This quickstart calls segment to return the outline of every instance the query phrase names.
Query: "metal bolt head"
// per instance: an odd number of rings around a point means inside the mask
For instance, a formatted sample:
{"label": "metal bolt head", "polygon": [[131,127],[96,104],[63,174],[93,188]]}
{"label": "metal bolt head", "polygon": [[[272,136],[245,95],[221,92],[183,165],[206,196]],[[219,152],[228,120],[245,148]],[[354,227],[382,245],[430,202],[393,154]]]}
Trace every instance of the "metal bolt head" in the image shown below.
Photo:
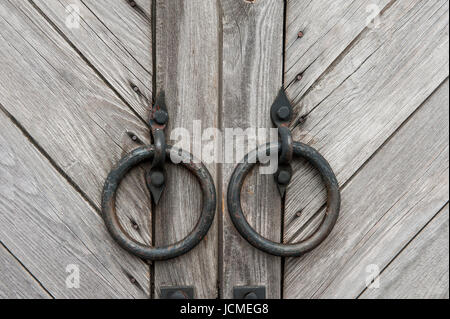
{"label": "metal bolt head", "polygon": [[289,171],[285,170],[281,170],[278,174],[277,179],[278,183],[282,185],[288,185],[291,179],[291,173]]}
{"label": "metal bolt head", "polygon": [[168,113],[162,110],[159,110],[155,112],[154,117],[155,122],[161,125],[162,125],[166,124],[168,119]]}
{"label": "metal bolt head", "polygon": [[254,299],[254,300],[258,299],[258,298],[255,292],[251,292],[247,294],[246,294],[244,298],[245,299]]}
{"label": "metal bolt head", "polygon": [[170,299],[188,299],[187,295],[185,294],[181,291],[177,291],[175,292],[170,295]]}
{"label": "metal bolt head", "polygon": [[152,172],[150,177],[151,179],[151,183],[156,187],[160,187],[164,184],[165,180],[164,174],[162,172],[156,171],[154,172]]}
{"label": "metal bolt head", "polygon": [[280,117],[278,118],[284,121],[288,120],[291,114],[290,108],[287,106],[283,106],[279,108],[277,112],[277,116]]}

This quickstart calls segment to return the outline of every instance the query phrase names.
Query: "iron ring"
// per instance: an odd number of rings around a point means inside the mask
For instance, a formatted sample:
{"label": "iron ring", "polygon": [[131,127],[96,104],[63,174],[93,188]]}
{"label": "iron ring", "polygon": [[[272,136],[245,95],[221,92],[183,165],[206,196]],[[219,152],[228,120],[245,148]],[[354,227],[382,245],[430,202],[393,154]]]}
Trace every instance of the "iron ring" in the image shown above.
{"label": "iron ring", "polygon": [[121,159],[109,174],[105,183],[102,195],[102,215],[108,230],[111,235],[118,243],[121,247],[137,256],[147,260],[155,261],[160,260],[166,260],[178,257],[188,252],[200,243],[209,230],[214,220],[216,207],[216,191],[213,180],[208,170],[202,163],[198,164],[194,162],[192,155],[184,151],[176,149],[169,145],[166,148],[166,154],[173,162],[181,164],[197,177],[203,194],[203,206],[200,218],[193,230],[189,235],[182,240],[174,244],[161,247],[151,247],[140,243],[131,238],[124,230],[117,217],[115,206],[116,194],[121,181],[132,168],[141,163],[148,161],[152,161],[155,155],[155,147],[150,145],[136,149]]}
{"label": "iron ring", "polygon": [[298,257],[312,250],[321,244],[331,232],[335,225],[339,215],[340,207],[340,192],[337,179],[329,164],[320,153],[311,147],[302,143],[294,142],[293,145],[294,156],[304,158],[316,168],[319,172],[327,189],[328,196],[327,201],[327,211],[324,219],[316,232],[307,239],[301,242],[293,244],[283,244],[271,241],[265,238],[259,234],[250,226],[243,213],[241,203],[241,190],[246,176],[256,164],[260,154],[265,154],[269,151],[277,152],[281,152],[281,146],[277,143],[268,144],[248,154],[244,159],[243,163],[239,164],[232,175],[228,189],[227,198],[229,214],[233,223],[240,234],[253,246],[269,254],[282,257]]}

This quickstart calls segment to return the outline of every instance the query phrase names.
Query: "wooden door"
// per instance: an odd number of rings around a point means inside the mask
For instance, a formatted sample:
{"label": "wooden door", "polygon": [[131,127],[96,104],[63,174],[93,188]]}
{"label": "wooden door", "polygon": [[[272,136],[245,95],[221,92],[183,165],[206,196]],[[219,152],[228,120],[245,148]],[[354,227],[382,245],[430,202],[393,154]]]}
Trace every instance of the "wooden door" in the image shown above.
{"label": "wooden door", "polygon": [[[233,288],[244,286],[265,286],[267,298],[337,298],[448,297],[448,0],[389,0],[331,1],[269,0],[51,0],[7,1],[0,3],[0,147],[0,264],[0,297],[75,298],[160,298],[161,287],[194,286],[196,298],[233,298]],[[212,128],[209,139],[220,143],[227,128],[272,128],[269,110],[282,86],[294,105],[295,118],[291,126],[294,138],[317,149],[325,156],[336,173],[342,192],[342,212],[334,231],[319,248],[300,258],[279,258],[256,250],[237,233],[229,217],[226,203],[227,187],[236,163],[223,162],[223,148],[219,147],[219,159],[206,164],[216,184],[218,203],[216,218],[206,238],[188,254],[170,261],[148,263],[126,253],[109,237],[100,215],[102,185],[109,171],[124,154],[151,141],[147,123],[149,108],[158,93],[165,91],[170,119],[167,134],[180,127],[193,134]],[[295,160],[295,174],[283,201],[271,176],[252,171],[242,190],[243,207],[250,224],[264,237],[283,243],[297,242],[311,235],[324,217],[326,194],[317,172],[303,160]],[[178,166],[168,165],[168,184],[159,206],[152,205],[144,180],[145,164],[133,170],[120,187],[117,201],[119,218],[124,229],[136,240],[149,245],[173,243],[186,236],[198,220],[201,207],[200,187],[193,176]],[[66,285],[72,266],[77,266],[81,275],[78,289]],[[191,151],[200,158],[204,143],[194,138]]]}

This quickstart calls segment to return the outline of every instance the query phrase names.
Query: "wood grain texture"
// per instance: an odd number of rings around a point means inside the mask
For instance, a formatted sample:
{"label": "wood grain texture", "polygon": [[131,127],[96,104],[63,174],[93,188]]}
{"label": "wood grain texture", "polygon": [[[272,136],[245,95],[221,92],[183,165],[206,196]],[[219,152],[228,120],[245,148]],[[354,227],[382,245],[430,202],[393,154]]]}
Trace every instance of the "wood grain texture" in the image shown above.
{"label": "wood grain texture", "polygon": [[402,249],[437,213],[448,202],[449,196],[449,143],[448,122],[449,118],[448,99],[448,80],[439,89],[347,185],[342,192],[342,214],[334,231],[318,249],[300,259],[287,261],[285,284],[287,298],[356,298],[366,287],[366,280],[369,275],[368,270],[373,264],[382,271]]}
{"label": "wood grain texture", "polygon": [[[100,207],[101,192],[105,178],[112,167],[124,154],[139,145],[131,140],[130,135],[136,134],[142,141],[149,143],[147,127],[129,110],[65,41],[53,29],[28,2],[15,3],[4,0],[0,6],[0,20],[2,25],[0,37],[3,44],[0,48],[0,57],[3,68],[0,91],[0,104],[30,135],[35,142],[51,158],[54,163],[85,195],[96,207]],[[143,173],[138,170],[122,183],[119,191],[117,204],[118,214],[123,227],[136,240],[147,243],[151,242],[151,223],[149,194],[145,188]],[[143,267],[140,272],[132,275],[143,280],[140,286],[149,287],[148,270]]]}
{"label": "wood grain texture", "polygon": [[[271,128],[270,109],[282,85],[283,19],[284,5],[282,0],[263,0],[254,2],[246,1],[220,0],[223,19],[223,63],[222,128]],[[233,287],[238,286],[266,286],[267,298],[280,298],[281,266],[281,258],[270,256],[250,246],[236,231],[229,217],[226,205],[226,191],[231,175],[241,158],[236,158],[234,163],[222,165],[222,182],[224,192],[222,200],[222,220],[223,226],[222,243],[223,266],[221,282],[222,298],[233,298]],[[242,205],[248,221],[260,234],[279,243],[281,235],[281,201],[272,175],[262,175],[256,170],[247,177],[242,192]]]}
{"label": "wood grain texture", "polygon": [[[149,143],[148,129],[116,96],[86,64],[37,12],[28,2],[14,3],[5,0],[0,7],[0,18],[4,27],[1,31],[0,36],[4,42],[0,49],[0,54],[4,68],[2,83],[0,90],[0,102],[9,113],[19,122],[60,168],[86,195],[99,208],[102,187],[107,175],[113,166],[125,153],[138,146],[129,136],[136,134],[143,142]],[[147,243],[151,242],[151,233],[150,198],[145,186],[143,173],[138,171],[127,177],[120,187],[117,204],[118,212],[122,225],[134,239]]]}
{"label": "wood grain texture", "polygon": [[361,298],[403,299],[407,298],[412,299],[449,299],[449,209],[448,205],[435,217],[401,253],[388,267],[380,276],[379,289],[367,289]]}
{"label": "wood grain texture", "polygon": [[[190,143],[200,145],[202,141],[191,135],[196,131],[202,132],[202,129],[218,127],[219,89],[219,32],[218,9],[215,1],[173,1],[157,0],[156,5],[156,66],[157,92],[165,91],[170,120],[167,133],[176,128],[183,128],[190,132]],[[168,164],[166,188],[160,203],[155,212],[155,245],[164,245],[177,242],[189,234],[197,223],[202,207],[201,189],[195,177],[183,168]],[[156,294],[158,298],[161,286],[195,286],[195,296],[200,299],[217,297],[218,260],[217,249],[218,244],[217,218],[204,240],[189,253],[174,260],[155,263],[155,284]],[[211,163],[206,166],[216,181],[217,163]],[[191,149],[190,151],[199,159],[202,155]],[[184,149],[189,151],[188,145],[182,145]],[[176,136],[172,143],[179,143]],[[202,121],[195,125],[194,121]]]}
{"label": "wood grain texture", "polygon": [[[394,0],[368,0],[350,1],[346,0],[328,1],[307,1],[287,0],[286,61],[285,73],[288,96],[296,103],[300,102],[304,94],[314,85],[316,80],[343,54],[348,50],[352,43],[366,28],[375,26],[374,18],[376,13],[384,11]],[[296,78],[300,73],[303,79],[297,82]],[[299,39],[298,32],[303,32],[304,36]],[[309,111],[301,108],[302,115]]]}
{"label": "wood grain texture", "polygon": [[[151,27],[151,0],[145,0],[137,1],[138,6],[132,8],[127,1],[89,0],[33,0],[46,17],[52,22],[77,49],[83,56],[142,118],[147,118],[148,108],[152,99],[152,50]],[[77,19],[79,20],[79,27],[74,26],[72,22]],[[69,6],[77,8],[78,12],[70,11]],[[140,90],[136,92],[134,88]]]}
{"label": "wood grain texture", "polygon": [[4,246],[0,244],[0,299],[50,299],[52,298],[42,287],[9,251]]}
{"label": "wood grain texture", "polygon": [[[0,111],[0,124],[2,128],[0,136],[0,240],[43,286],[54,298],[146,298],[149,293],[147,265],[140,260],[132,257],[115,244],[106,230],[101,218],[30,142],[4,113]],[[30,283],[19,283],[11,271],[2,269],[2,277],[7,276],[3,284],[18,283],[14,291],[20,297],[32,292]],[[71,288],[66,285],[66,281],[71,273],[67,271],[69,265],[75,265],[79,267],[80,283],[79,288]],[[133,277],[137,282],[131,283]]]}
{"label": "wood grain texture", "polygon": [[[294,130],[294,138],[315,147],[327,158],[334,170],[341,185],[345,184],[389,137],[445,79],[448,75],[448,1],[397,1],[385,11],[378,28],[368,29],[352,45],[335,66],[317,82],[315,86],[304,96],[296,108],[310,110],[306,123]],[[307,237],[319,224],[323,216],[317,213],[325,202],[325,193],[320,179],[311,167],[298,162],[295,175],[287,194],[284,241],[297,241]],[[300,218],[296,213],[301,211]]]}

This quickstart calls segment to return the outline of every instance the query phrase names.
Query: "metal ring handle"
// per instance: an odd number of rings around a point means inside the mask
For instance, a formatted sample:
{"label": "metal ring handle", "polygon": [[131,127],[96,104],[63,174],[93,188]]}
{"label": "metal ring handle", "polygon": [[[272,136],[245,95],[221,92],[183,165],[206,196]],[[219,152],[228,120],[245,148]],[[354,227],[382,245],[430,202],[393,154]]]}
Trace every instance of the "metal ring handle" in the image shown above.
{"label": "metal ring handle", "polygon": [[284,257],[298,257],[305,253],[310,251],[319,246],[332,230],[337,220],[340,209],[340,193],[337,180],[330,166],[320,153],[311,147],[302,143],[294,142],[293,145],[294,156],[304,158],[314,166],[320,173],[326,186],[328,194],[327,205],[327,211],[324,219],[318,230],[310,237],[304,241],[294,244],[282,244],[274,242],[265,238],[259,234],[250,226],[243,213],[241,203],[241,190],[245,178],[257,161],[259,154],[266,154],[267,151],[279,152],[281,147],[278,143],[269,144],[250,153],[245,157],[244,162],[238,165],[231,178],[227,194],[228,208],[231,219],[239,233],[253,246],[263,251],[272,255]]}
{"label": "metal ring handle", "polygon": [[116,194],[121,181],[130,170],[137,165],[143,162],[152,161],[155,155],[155,147],[152,145],[139,148],[133,151],[120,160],[120,161],[110,173],[105,183],[102,198],[102,214],[108,230],[121,247],[141,258],[154,261],[171,259],[182,255],[188,252],[200,243],[210,229],[214,219],[216,207],[216,191],[212,177],[206,167],[202,164],[194,163],[192,155],[184,151],[176,149],[168,145],[166,148],[166,155],[173,160],[174,158],[196,176],[200,184],[203,195],[203,206],[200,218],[193,231],[186,237],[182,240],[174,244],[162,247],[150,247],[137,242],[128,235],[120,224],[117,216],[115,206]]}

